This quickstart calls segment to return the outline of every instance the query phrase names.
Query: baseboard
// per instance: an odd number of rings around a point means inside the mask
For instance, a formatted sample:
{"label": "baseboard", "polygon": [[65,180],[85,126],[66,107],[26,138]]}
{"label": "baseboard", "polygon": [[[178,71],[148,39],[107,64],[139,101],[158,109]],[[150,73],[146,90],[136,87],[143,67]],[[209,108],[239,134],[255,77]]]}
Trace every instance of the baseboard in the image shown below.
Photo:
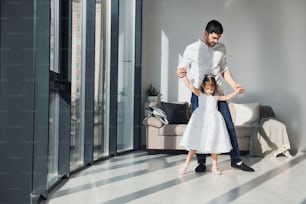
{"label": "baseboard", "polygon": [[[180,154],[186,154],[189,152],[186,150],[174,150],[162,149],[164,150],[160,149],[147,149],[147,151],[149,155],[160,154],[171,154],[175,155]],[[240,151],[240,155],[243,156],[247,156],[249,153],[249,151]],[[228,153],[222,153],[225,154],[230,154]]]}
{"label": "baseboard", "polygon": [[189,152],[185,150],[170,150],[164,149],[166,150],[158,149],[147,149],[149,155],[160,154],[174,154],[172,155],[181,154],[185,154]]}

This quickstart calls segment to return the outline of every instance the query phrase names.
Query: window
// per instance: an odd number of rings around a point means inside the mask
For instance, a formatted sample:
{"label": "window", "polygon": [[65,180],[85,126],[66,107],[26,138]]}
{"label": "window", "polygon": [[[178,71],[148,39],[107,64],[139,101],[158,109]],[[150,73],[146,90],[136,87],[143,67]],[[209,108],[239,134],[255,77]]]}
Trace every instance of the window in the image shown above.
{"label": "window", "polygon": [[71,64],[71,127],[70,160],[70,169],[72,170],[81,166],[82,166],[84,159],[84,127],[85,105],[85,67],[86,35],[86,16],[85,11],[86,5],[86,1],[76,0],[72,0],[72,41]]}
{"label": "window", "polygon": [[[49,98],[49,124],[48,147],[48,167],[47,184],[49,188],[52,185],[57,181],[58,173],[58,158],[59,144],[58,146],[59,138],[59,92],[55,90],[51,90]],[[59,0],[51,0],[50,9],[51,7],[50,30],[50,71],[57,73],[59,73],[59,43]]]}
{"label": "window", "polygon": [[97,159],[103,156],[108,156],[109,150],[109,119],[108,121],[109,113],[109,56],[110,48],[109,50],[110,35],[109,30],[110,22],[110,4],[109,0],[96,0],[96,23],[95,30],[96,28],[95,37],[95,75],[94,108],[94,153],[94,159]]}
{"label": "window", "polygon": [[118,58],[118,94],[117,107],[118,111],[117,120],[117,151],[119,152],[133,149],[134,129],[134,83],[135,51],[135,0],[119,0],[119,39]]}
{"label": "window", "polygon": [[59,93],[54,91],[50,93],[49,106],[49,139],[48,150],[49,148],[48,157],[48,187],[49,187],[54,184],[57,180],[58,172],[58,154],[59,148],[58,150],[59,132]]}

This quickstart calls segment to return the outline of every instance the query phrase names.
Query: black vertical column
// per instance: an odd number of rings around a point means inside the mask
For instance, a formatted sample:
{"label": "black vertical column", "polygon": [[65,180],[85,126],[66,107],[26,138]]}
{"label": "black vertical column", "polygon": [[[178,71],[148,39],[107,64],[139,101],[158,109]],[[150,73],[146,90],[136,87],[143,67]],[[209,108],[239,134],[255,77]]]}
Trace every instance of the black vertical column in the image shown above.
{"label": "black vertical column", "polygon": [[0,21],[1,28],[0,51],[1,60],[0,73],[0,165],[0,190],[1,194],[0,199],[1,203],[31,203],[33,160],[33,139],[35,92],[34,42],[34,1],[19,1],[1,0]]}
{"label": "black vertical column", "polygon": [[94,82],[95,76],[94,78],[95,70],[95,16],[96,12],[95,4],[95,0],[91,0],[86,2],[86,59],[85,57],[86,63],[86,70],[85,78],[86,76],[85,85],[85,117],[84,140],[84,163],[87,164],[92,163],[93,157],[93,140],[94,130],[93,132],[94,124]]}
{"label": "black vertical column", "polygon": [[60,96],[59,105],[60,109],[59,116],[59,136],[58,169],[58,173],[60,177],[68,177],[70,173],[70,131],[71,109],[70,111],[71,103],[71,41],[71,26],[72,20],[71,18],[72,0],[68,0],[64,1],[60,1],[59,8],[60,13],[59,30],[59,65],[60,75],[64,82],[63,86],[63,90],[60,91]]}
{"label": "black vertical column", "polygon": [[117,0],[112,0],[111,3],[111,44],[110,57],[111,55],[110,62],[110,116],[109,120],[110,124],[109,131],[109,143],[110,141],[109,147],[110,155],[112,155],[116,154],[117,146],[117,106],[118,74],[118,46],[119,24],[119,1]]}
{"label": "black vertical column", "polygon": [[47,178],[48,170],[47,166],[48,160],[48,139],[49,111],[48,113],[49,105],[49,90],[50,48],[50,4],[49,0],[36,0],[34,6],[34,43],[33,56],[34,64],[33,68],[34,80],[34,113],[33,111],[34,119],[33,152],[33,178],[32,201],[34,203],[42,196],[47,197]]}
{"label": "black vertical column", "polygon": [[141,70],[142,42],[142,0],[136,0],[136,6],[135,13],[136,11],[135,22],[135,74],[135,81],[134,88],[135,86],[134,95],[134,145],[134,149],[140,149],[141,145],[141,128],[142,126],[141,111],[137,111],[135,110],[140,110],[141,106]]}

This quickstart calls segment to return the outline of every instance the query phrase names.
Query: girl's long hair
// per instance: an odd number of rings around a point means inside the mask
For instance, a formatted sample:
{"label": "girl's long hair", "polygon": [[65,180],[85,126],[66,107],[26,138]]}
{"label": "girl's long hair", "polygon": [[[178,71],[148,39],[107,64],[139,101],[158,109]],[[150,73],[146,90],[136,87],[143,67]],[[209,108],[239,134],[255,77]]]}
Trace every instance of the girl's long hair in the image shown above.
{"label": "girl's long hair", "polygon": [[215,78],[213,75],[205,75],[203,80],[202,83],[200,90],[201,92],[205,93],[204,90],[203,86],[204,88],[207,85],[214,87],[214,90],[213,95],[215,95],[217,87],[216,79]]}

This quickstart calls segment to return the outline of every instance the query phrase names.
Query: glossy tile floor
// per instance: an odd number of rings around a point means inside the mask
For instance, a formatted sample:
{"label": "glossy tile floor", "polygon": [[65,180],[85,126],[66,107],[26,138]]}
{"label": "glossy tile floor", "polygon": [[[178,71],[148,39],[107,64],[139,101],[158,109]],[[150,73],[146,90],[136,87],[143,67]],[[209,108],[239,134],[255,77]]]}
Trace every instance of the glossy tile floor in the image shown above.
{"label": "glossy tile floor", "polygon": [[[219,156],[219,166],[223,171],[223,175],[215,175],[209,170],[205,173],[200,174],[193,172],[196,165],[196,159],[193,160],[186,174],[183,176],[178,175],[178,170],[185,159],[186,154],[172,155],[163,154],[149,155],[145,152],[134,152],[97,163],[82,171],[71,176],[68,181],[49,195],[49,200],[42,203],[57,204],[100,204],[104,203],[115,204],[127,203],[140,204],[158,204],[165,203],[169,204],[206,203],[212,204],[227,203],[256,204],[260,203],[279,204],[290,204],[301,203],[306,204],[306,153],[299,152],[291,158],[282,156],[276,158],[268,157],[263,158],[242,156],[245,162],[255,168],[256,172],[250,173],[230,168],[230,162],[228,154]],[[207,161],[207,168],[210,169],[210,159],[208,156]]]}

